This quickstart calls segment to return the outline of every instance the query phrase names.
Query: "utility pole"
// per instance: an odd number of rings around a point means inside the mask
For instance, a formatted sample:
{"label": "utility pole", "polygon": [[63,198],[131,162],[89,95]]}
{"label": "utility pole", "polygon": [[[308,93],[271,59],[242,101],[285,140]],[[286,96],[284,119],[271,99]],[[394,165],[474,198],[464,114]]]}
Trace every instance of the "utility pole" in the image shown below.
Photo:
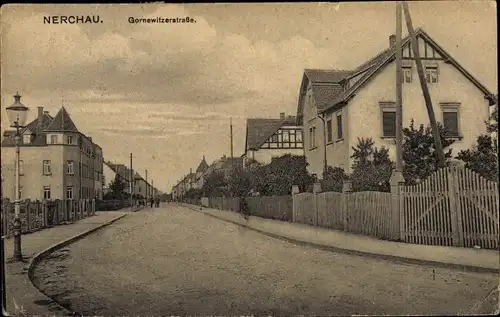
{"label": "utility pole", "polygon": [[230,147],[231,163],[231,167],[235,167],[233,165],[234,160],[233,153],[233,130],[232,121],[232,117],[230,117]]}
{"label": "utility pole", "polygon": [[133,206],[133,184],[134,180],[133,169],[133,164],[132,166],[133,160],[133,156],[131,152],[130,155],[130,180],[129,184],[130,194],[130,207],[132,210]]}
{"label": "utility pole", "polygon": [[427,109],[428,114],[434,138],[437,154],[439,167],[441,168],[445,167],[445,158],[442,145],[439,131],[437,125],[431,99],[426,80],[419,52],[419,48],[413,27],[411,17],[407,3],[403,1],[403,6],[405,17],[406,23],[411,40],[411,44],[415,58],[418,73],[423,95]]}
{"label": "utility pole", "polygon": [[402,39],[402,10],[401,3],[398,1],[396,5],[396,41],[395,45],[396,65],[396,171],[401,172],[403,171],[402,146],[402,132],[403,128],[402,121],[402,49],[401,45]]}

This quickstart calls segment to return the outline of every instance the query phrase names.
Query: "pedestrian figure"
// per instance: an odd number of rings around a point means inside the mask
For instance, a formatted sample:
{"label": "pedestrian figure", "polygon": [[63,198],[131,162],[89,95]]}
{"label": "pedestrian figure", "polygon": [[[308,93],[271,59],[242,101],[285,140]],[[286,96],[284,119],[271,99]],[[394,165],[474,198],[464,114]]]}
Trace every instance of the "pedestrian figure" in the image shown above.
{"label": "pedestrian figure", "polygon": [[152,198],[151,197],[150,202],[151,208],[155,207],[154,206],[154,199]]}
{"label": "pedestrian figure", "polygon": [[158,197],[156,199],[156,207],[159,208],[160,201]]}
{"label": "pedestrian figure", "polygon": [[247,220],[249,219],[249,214],[248,205],[246,199],[247,198],[243,195],[241,195],[240,198],[240,211],[244,218]]}

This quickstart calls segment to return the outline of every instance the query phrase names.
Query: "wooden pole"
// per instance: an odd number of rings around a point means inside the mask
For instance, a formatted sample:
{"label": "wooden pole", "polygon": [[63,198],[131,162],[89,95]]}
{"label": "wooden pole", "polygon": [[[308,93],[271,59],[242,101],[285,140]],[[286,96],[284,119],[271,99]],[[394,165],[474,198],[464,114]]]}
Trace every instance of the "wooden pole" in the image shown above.
{"label": "wooden pole", "polygon": [[232,116],[230,119],[230,142],[231,142],[230,146],[231,162],[231,167],[233,167],[234,158],[233,155],[233,131],[232,120]]}
{"label": "wooden pole", "polygon": [[411,17],[407,3],[403,1],[403,6],[405,17],[406,23],[411,40],[411,44],[415,58],[418,73],[425,102],[434,138],[438,160],[438,165],[440,168],[445,167],[445,158],[440,136],[436,121],[431,99],[428,88],[419,52],[419,48],[413,27]]}
{"label": "wooden pole", "polygon": [[402,49],[401,45],[402,37],[402,11],[401,2],[398,1],[396,5],[396,41],[395,45],[396,53],[395,52],[396,58],[396,170],[402,173],[403,169],[403,164],[402,137],[403,131],[402,120]]}
{"label": "wooden pole", "polygon": [[134,177],[133,172],[132,157],[132,153],[130,153],[130,180],[129,184],[130,194],[130,207],[132,210],[133,206],[133,187]]}

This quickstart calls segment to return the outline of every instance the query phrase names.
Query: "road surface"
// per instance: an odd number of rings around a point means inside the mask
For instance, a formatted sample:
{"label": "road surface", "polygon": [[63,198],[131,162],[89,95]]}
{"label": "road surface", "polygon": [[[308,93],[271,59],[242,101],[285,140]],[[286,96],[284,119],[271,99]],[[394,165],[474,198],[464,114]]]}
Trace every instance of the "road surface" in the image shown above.
{"label": "road surface", "polygon": [[419,314],[445,315],[466,314],[499,282],[494,274],[466,273],[454,270],[406,264],[396,264],[386,261],[318,250],[281,241],[173,204],[163,208],[133,213],[112,225],[73,244],[41,262],[35,271],[36,283],[45,292],[74,311],[95,315],[296,315],[345,315],[358,314],[381,315],[414,315]]}

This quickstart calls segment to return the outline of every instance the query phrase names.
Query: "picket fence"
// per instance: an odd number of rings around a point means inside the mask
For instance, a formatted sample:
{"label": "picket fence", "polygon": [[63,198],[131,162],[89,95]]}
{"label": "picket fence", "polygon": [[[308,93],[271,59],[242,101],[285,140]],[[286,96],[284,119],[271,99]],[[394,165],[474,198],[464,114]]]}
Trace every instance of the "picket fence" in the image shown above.
{"label": "picket fence", "polygon": [[[249,212],[254,216],[270,219],[273,219],[285,221],[292,221],[293,215],[293,201],[291,196],[255,196],[251,197],[245,197],[245,198]],[[222,210],[228,210],[236,212],[240,212],[240,197],[203,197],[198,201],[192,201],[186,200],[186,202],[193,204],[200,205],[204,207]]]}
{"label": "picket fence", "polygon": [[499,249],[499,203],[498,184],[487,180],[466,167],[455,166],[442,169],[437,171],[420,184],[413,186],[401,186],[400,203],[402,207],[401,220],[401,232],[402,238],[405,242],[419,244],[470,247],[478,246],[489,249]]}
{"label": "picket fence", "polygon": [[[28,233],[33,232],[64,223],[71,222],[84,218],[95,215],[95,201],[89,200],[73,200],[35,201],[25,200],[20,203],[21,233]],[[14,203],[5,198],[2,202],[1,222],[2,220],[2,236],[8,237],[13,235],[13,222],[15,215]]]}
{"label": "picket fence", "polygon": [[[396,183],[391,185],[391,192],[351,192],[350,182],[345,182],[343,192],[321,192],[320,184],[315,184],[313,193],[300,193],[295,185],[292,196],[268,197],[246,197],[248,207],[251,214],[260,217],[294,222],[377,237],[383,239],[419,244],[464,247],[478,247],[499,250],[499,203],[498,184],[487,180],[463,166],[454,166],[440,169],[418,185],[412,186]],[[215,197],[204,197],[194,203],[211,208],[239,211],[239,198]]]}
{"label": "picket fence", "polygon": [[359,192],[353,193],[324,192],[320,193],[301,193],[293,195],[293,221],[299,223],[315,226],[345,231],[378,237],[384,239],[392,239],[394,230],[391,218],[392,205],[391,204],[391,194],[382,192]]}

